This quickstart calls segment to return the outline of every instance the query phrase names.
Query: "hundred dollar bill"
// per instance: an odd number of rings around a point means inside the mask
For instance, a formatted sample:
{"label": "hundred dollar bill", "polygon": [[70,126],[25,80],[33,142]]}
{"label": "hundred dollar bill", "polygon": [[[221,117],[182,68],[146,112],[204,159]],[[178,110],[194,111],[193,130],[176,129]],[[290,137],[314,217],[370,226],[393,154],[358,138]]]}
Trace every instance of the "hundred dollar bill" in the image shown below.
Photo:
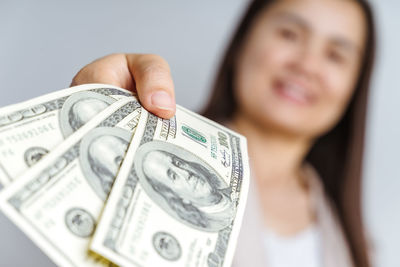
{"label": "hundred dollar bill", "polygon": [[88,252],[89,241],[94,231],[97,219],[104,205],[106,199],[141,115],[141,105],[135,100],[125,98],[111,105],[69,137],[59,146],[3,190],[0,196],[0,206],[3,212],[53,260],[58,266],[110,266],[109,262],[104,261]]}
{"label": "hundred dollar bill", "polygon": [[0,109],[0,184],[6,186],[45,155],[68,136],[88,121],[102,110],[119,99],[125,97],[132,95],[129,91],[108,85],[96,84],[89,84],[73,87],[52,93],[20,103],[5,107]]}
{"label": "hundred dollar bill", "polygon": [[127,266],[230,266],[243,214],[249,183],[249,168],[246,141],[244,137],[187,110],[178,106],[176,116],[170,120],[162,120],[149,113],[142,114],[141,120],[147,122],[138,126],[105,207],[90,246],[92,250],[118,265]]}

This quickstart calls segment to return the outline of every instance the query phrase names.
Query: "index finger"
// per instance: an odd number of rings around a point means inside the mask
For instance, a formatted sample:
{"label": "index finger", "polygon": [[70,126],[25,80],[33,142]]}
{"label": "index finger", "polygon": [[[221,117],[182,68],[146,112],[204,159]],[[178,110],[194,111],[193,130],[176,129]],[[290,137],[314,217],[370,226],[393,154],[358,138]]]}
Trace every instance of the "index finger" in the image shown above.
{"label": "index finger", "polygon": [[172,117],[175,113],[176,107],[175,100],[174,87],[168,63],[160,56],[148,54],[112,54],[99,59],[87,65],[79,71],[72,81],[71,86],[87,83],[103,83],[110,84],[130,90],[137,93],[139,99],[144,108],[158,116],[167,119]]}

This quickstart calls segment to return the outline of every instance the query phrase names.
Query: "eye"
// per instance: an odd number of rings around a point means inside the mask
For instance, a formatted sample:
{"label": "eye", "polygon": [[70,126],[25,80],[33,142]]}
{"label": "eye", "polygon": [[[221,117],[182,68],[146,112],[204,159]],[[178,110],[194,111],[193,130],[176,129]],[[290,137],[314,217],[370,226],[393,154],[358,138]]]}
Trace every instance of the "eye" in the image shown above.
{"label": "eye", "polygon": [[278,33],[281,38],[290,41],[297,41],[299,37],[298,33],[295,30],[285,27],[278,29]]}
{"label": "eye", "polygon": [[173,181],[175,181],[177,179],[177,175],[176,174],[173,170],[169,169],[168,168],[167,174],[169,178]]}
{"label": "eye", "polygon": [[345,61],[345,57],[339,52],[335,50],[330,50],[327,52],[327,56],[328,60],[334,63],[339,64],[343,64]]}
{"label": "eye", "polygon": [[173,159],[173,164],[177,167],[182,167],[183,166],[183,162],[180,160],[176,158]]}

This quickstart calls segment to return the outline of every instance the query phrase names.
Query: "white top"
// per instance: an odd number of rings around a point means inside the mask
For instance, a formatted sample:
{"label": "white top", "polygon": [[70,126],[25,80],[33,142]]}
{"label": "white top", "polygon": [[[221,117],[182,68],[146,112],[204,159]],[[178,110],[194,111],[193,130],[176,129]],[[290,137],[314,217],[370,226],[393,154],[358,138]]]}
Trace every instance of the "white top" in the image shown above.
{"label": "white top", "polygon": [[[319,177],[311,165],[307,165],[307,178],[309,176],[311,200],[316,216],[316,221],[314,226],[295,236],[287,238],[280,237],[272,238],[267,232],[265,237],[266,226],[263,218],[256,187],[254,180],[251,177],[248,197],[241,227],[233,260],[232,267],[270,267],[283,266],[298,267],[303,266],[312,267],[316,266],[333,267],[354,267],[352,262],[349,248],[342,230],[341,225],[336,216],[336,211],[332,208],[332,204],[326,196],[321,182]],[[302,260],[302,258],[311,260]],[[272,241],[267,241],[271,238]]]}
{"label": "white top", "polygon": [[314,225],[293,236],[285,237],[267,229],[263,233],[263,241],[265,252],[265,259],[269,267],[321,267],[322,265],[321,245],[320,240],[320,234],[316,225]]}

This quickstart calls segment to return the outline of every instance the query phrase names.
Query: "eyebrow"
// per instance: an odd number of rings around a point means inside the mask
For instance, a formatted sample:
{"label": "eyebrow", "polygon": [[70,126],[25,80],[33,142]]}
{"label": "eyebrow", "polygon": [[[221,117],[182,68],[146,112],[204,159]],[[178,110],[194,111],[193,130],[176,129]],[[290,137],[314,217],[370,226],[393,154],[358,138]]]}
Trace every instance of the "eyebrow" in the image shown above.
{"label": "eyebrow", "polygon": [[288,22],[296,24],[296,25],[301,27],[304,30],[310,31],[311,29],[311,27],[309,23],[301,17],[295,14],[286,11],[284,12],[276,13],[275,18],[277,21]]}
{"label": "eyebrow", "polygon": [[353,51],[357,53],[361,53],[361,48],[344,38],[340,37],[333,37],[335,38],[331,38],[330,41],[332,43],[336,46],[349,51],[351,52]]}
{"label": "eyebrow", "polygon": [[[278,21],[287,22],[293,23],[300,27],[304,31],[306,31],[311,32],[312,28],[311,26],[306,20],[299,16],[295,14],[285,11],[286,12],[281,12],[276,15],[276,18]],[[336,46],[344,49],[350,51],[354,51],[358,53],[361,53],[361,48],[356,45],[347,39],[340,36],[334,36],[330,38],[329,39],[330,43],[332,43]]]}

